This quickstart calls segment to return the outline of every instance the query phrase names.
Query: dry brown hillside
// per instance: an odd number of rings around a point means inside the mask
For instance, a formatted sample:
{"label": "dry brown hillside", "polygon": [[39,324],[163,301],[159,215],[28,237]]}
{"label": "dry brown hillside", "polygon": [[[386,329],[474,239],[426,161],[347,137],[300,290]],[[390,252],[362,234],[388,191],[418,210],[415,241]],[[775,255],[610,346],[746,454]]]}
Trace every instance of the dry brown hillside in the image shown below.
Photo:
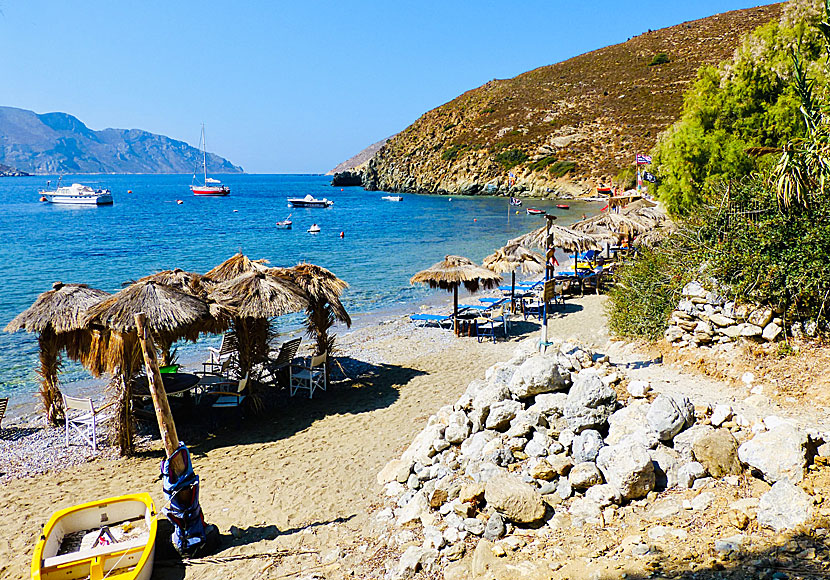
{"label": "dry brown hillside", "polygon": [[[656,31],[647,32],[624,43],[596,50],[557,64],[542,67],[507,80],[495,80],[467,92],[448,103],[430,111],[392,139],[372,158],[363,178],[367,189],[436,193],[507,193],[508,170],[517,175],[517,185],[511,192],[574,192],[591,188],[616,176],[623,168],[632,167],[635,153],[648,151],[654,144],[657,134],[678,119],[684,94],[702,64],[715,64],[732,57],[742,35],[780,15],[780,3],[721,14]],[[668,56],[668,63],[651,64],[660,52]]]}

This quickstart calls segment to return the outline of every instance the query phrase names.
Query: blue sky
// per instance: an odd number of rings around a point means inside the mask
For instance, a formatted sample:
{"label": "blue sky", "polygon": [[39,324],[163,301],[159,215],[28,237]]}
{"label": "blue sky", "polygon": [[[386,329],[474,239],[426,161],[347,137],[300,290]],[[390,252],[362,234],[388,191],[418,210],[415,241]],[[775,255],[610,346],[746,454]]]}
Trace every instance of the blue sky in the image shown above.
{"label": "blue sky", "polygon": [[426,111],[492,79],[513,77],[526,71],[624,40],[637,34],[718,13],[765,3],[741,0],[672,2],[644,0],[637,2],[491,1],[274,1],[106,0],[0,0],[0,104],[43,112],[59,111],[73,114],[92,128],[139,128],[198,144],[201,121],[206,123],[209,149],[255,173],[322,173],[377,140],[400,131]]}

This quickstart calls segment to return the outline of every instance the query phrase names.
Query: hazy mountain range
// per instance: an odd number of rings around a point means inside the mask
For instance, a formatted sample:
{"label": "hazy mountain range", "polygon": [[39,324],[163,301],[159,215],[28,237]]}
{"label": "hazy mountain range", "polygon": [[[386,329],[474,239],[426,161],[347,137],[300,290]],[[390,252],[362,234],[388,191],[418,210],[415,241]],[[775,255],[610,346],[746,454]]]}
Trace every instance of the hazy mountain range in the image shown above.
{"label": "hazy mountain range", "polygon": [[[200,150],[184,142],[138,129],[119,129],[109,128],[98,131],[92,130],[74,116],[59,112],[40,114],[27,110],[10,107],[0,107],[0,164],[8,165],[20,171],[37,174],[80,173],[191,173],[202,168],[202,154]],[[244,169],[217,155],[207,153],[208,173],[241,173]]]}

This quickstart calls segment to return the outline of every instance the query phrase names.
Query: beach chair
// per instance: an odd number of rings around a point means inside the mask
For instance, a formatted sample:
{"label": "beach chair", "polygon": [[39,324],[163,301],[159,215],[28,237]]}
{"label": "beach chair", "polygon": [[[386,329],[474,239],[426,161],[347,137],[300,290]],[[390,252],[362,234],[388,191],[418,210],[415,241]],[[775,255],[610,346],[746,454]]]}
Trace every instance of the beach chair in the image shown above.
{"label": "beach chair", "polygon": [[249,378],[247,375],[238,382],[236,391],[213,391],[209,394],[217,396],[216,400],[212,403],[211,407],[215,409],[228,408],[239,408],[246,397],[246,391]]}
{"label": "beach chair", "polygon": [[443,328],[446,323],[448,328],[452,328],[452,324],[453,318],[452,314],[445,315],[427,314],[413,314],[408,318],[417,325],[424,326],[435,325]]}
{"label": "beach chair", "polygon": [[292,364],[289,387],[289,395],[294,396],[299,389],[306,389],[309,391],[309,398],[313,398],[313,393],[315,389],[326,390],[326,383],[327,379],[326,372],[327,352],[323,354],[311,357],[309,365],[300,365]]}
{"label": "beach chair", "polygon": [[110,406],[109,404],[96,411],[92,400],[88,398],[77,398],[63,395],[66,428],[65,435],[65,443],[66,447],[70,447],[70,433],[73,432],[81,437],[85,444],[89,444],[97,452],[97,415],[106,408]]}
{"label": "beach chair", "polygon": [[223,335],[219,348],[208,347],[209,354],[207,360],[203,361],[203,374],[217,374],[217,371],[221,372],[222,367],[225,362],[235,357],[238,349],[237,339],[234,333],[228,332]]}
{"label": "beach chair", "polygon": [[4,417],[7,407],[9,399],[10,398],[0,398],[0,428],[2,425],[2,420]]}
{"label": "beach chair", "polygon": [[498,309],[492,310],[486,313],[486,316],[478,317],[475,319],[476,329],[476,335],[479,343],[490,337],[495,344],[497,334],[500,328],[506,338],[508,335],[508,320],[503,307]]}
{"label": "beach chair", "polygon": [[290,371],[290,366],[296,355],[302,339],[298,338],[284,342],[281,346],[276,358],[265,363],[264,370],[267,374],[268,379],[264,383],[273,386],[277,386],[280,376],[286,371]]}

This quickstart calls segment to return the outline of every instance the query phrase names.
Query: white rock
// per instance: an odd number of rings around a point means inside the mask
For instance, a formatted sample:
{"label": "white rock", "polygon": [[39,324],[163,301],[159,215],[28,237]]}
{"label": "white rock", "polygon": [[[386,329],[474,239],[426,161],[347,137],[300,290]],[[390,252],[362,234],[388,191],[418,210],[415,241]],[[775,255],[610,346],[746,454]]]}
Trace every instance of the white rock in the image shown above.
{"label": "white rock", "polygon": [[571,522],[572,526],[577,528],[582,526],[586,523],[593,523],[598,524],[602,522],[601,507],[594,502],[586,498],[576,498],[570,506],[568,512],[571,517]]}
{"label": "white rock", "polygon": [[542,416],[549,418],[561,417],[564,412],[564,408],[567,401],[567,394],[563,393],[547,393],[545,394],[537,395],[534,400],[534,404],[528,408],[528,411],[536,411]]}
{"label": "white rock", "polygon": [[423,464],[431,464],[430,458],[436,453],[431,444],[437,439],[442,437],[444,432],[444,426],[438,424],[434,424],[427,427],[418,434],[408,448],[404,452],[401,457],[403,462],[411,464],[417,461]]}
{"label": "white rock", "polygon": [[770,322],[769,324],[765,326],[762,333],[762,337],[769,342],[773,342],[778,339],[781,335],[783,330],[781,326],[780,326],[774,322]]}
{"label": "white rock", "polygon": [[654,444],[658,443],[656,435],[648,428],[646,420],[646,414],[649,408],[649,404],[639,401],[635,401],[627,406],[623,407],[612,414],[608,420],[609,427],[608,431],[608,435],[605,440],[608,445],[612,445],[620,443],[623,439],[629,435],[634,435],[643,442],[646,447],[652,447],[646,442],[653,441]]}
{"label": "white rock", "polygon": [[571,455],[575,463],[588,462],[595,461],[599,451],[605,444],[599,432],[592,429],[587,429],[574,437],[571,443]]}
{"label": "white rock", "polygon": [[439,550],[447,543],[442,533],[437,527],[431,526],[425,526],[423,530],[424,539],[423,548]]}
{"label": "white rock", "polygon": [[715,498],[715,492],[702,492],[694,498],[691,501],[692,510],[697,511],[702,511],[707,509],[711,505]]}
{"label": "white rock", "polygon": [[631,380],[627,386],[627,390],[629,394],[633,397],[638,398],[642,398],[646,397],[651,390],[651,386],[648,380]]}
{"label": "white rock", "polygon": [[569,392],[564,411],[564,416],[570,427],[576,434],[586,429],[602,427],[614,410],[616,405],[616,392],[604,384],[596,375],[583,372],[578,376]]}
{"label": "white rock", "polygon": [[806,434],[788,424],[784,423],[769,431],[758,434],[738,447],[738,456],[741,462],[759,470],[767,481],[771,483],[786,480],[792,483],[799,483],[803,479],[806,462],[806,451],[807,439]]}
{"label": "white rock", "polygon": [[724,404],[717,404],[714,409],[712,413],[711,420],[711,424],[717,428],[732,417],[732,410],[731,406]]}
{"label": "white rock", "polygon": [[556,358],[542,355],[538,355],[527,359],[514,373],[509,383],[509,389],[512,395],[518,399],[525,399],[540,394],[561,390],[565,388],[565,383],[558,370]]}
{"label": "white rock", "polygon": [[673,443],[674,450],[679,453],[683,462],[689,462],[694,461],[693,451],[693,447],[696,442],[706,436],[714,432],[714,428],[707,425],[696,424],[675,436]]}
{"label": "white rock", "polygon": [[471,425],[467,415],[463,411],[459,410],[450,414],[448,422],[444,435],[445,439],[451,444],[460,444],[470,435],[471,429]]}
{"label": "white rock", "polygon": [[772,528],[777,532],[787,529],[792,529],[805,522],[811,518],[813,510],[811,497],[802,490],[786,480],[782,480],[773,485],[770,491],[761,496],[757,511],[757,519],[760,524]]}
{"label": "white rock", "polygon": [[514,419],[519,412],[523,410],[523,406],[520,402],[512,400],[505,400],[492,404],[484,426],[488,429],[501,430],[505,430],[510,426],[510,422]]}
{"label": "white rock", "polygon": [[644,496],[655,487],[655,477],[654,468],[647,449],[643,446],[636,443],[625,443],[604,447],[600,451],[596,462],[606,481],[617,489],[623,499],[636,499]]}
{"label": "white rock", "polygon": [[669,489],[676,486],[678,482],[678,475],[680,456],[676,451],[663,445],[658,445],[656,449],[650,450],[649,454],[655,467],[655,490]]}
{"label": "white rock", "polygon": [[591,487],[603,483],[603,478],[602,474],[594,462],[587,461],[575,464],[568,474],[568,480],[572,488],[578,490],[585,490]]}
{"label": "white rock", "polygon": [[484,431],[481,431],[464,440],[461,446],[461,455],[466,459],[481,458],[482,451],[487,443],[488,443],[497,437],[497,433],[493,431],[488,430]]}
{"label": "white rock", "polygon": [[413,522],[420,521],[421,516],[428,511],[429,507],[428,499],[423,491],[418,491],[406,505],[397,512],[398,517],[396,522],[398,526],[403,526]]}
{"label": "white rock", "polygon": [[705,468],[698,462],[694,461],[681,466],[678,470],[678,484],[680,487],[688,489],[693,487],[695,481],[704,477],[705,475]]}
{"label": "white rock", "polygon": [[733,536],[715,541],[714,547],[717,552],[722,555],[726,555],[739,552],[744,540],[744,534],[738,534]]}
{"label": "white rock", "polygon": [[586,498],[603,508],[612,505],[618,504],[621,502],[621,498],[617,489],[613,485],[607,484],[601,484],[590,487],[585,493]]}
{"label": "white rock", "polygon": [[393,576],[397,580],[405,580],[414,577],[417,572],[422,570],[426,572],[431,572],[435,567],[439,555],[437,550],[416,546],[410,546],[401,557]]}
{"label": "white rock", "polygon": [[689,399],[675,397],[670,395],[660,394],[651,404],[647,413],[646,417],[649,427],[656,432],[658,438],[665,441],[670,440],[681,431],[687,422],[687,412],[685,407]]}
{"label": "white rock", "polygon": [[706,298],[707,292],[700,283],[693,281],[686,284],[683,288],[681,293],[683,297],[696,298]]}
{"label": "white rock", "polygon": [[659,525],[649,529],[647,533],[650,539],[656,541],[669,540],[667,541],[676,540],[684,540],[688,538],[688,533],[683,529]]}

